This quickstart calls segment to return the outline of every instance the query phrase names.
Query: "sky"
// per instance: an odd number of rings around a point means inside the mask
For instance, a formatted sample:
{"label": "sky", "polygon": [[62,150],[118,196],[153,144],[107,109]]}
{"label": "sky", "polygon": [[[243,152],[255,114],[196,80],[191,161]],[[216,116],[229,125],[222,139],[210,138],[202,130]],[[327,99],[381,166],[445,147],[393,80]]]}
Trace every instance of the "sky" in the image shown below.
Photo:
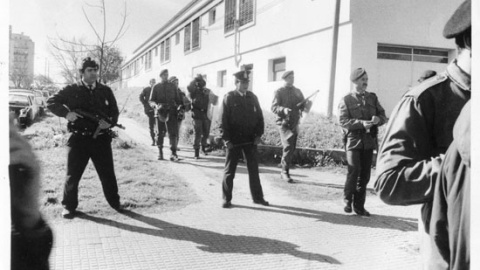
{"label": "sky", "polygon": [[[59,68],[49,51],[51,47],[49,43],[49,38],[56,39],[60,36],[67,39],[78,38],[83,38],[88,41],[94,41],[95,34],[84,15],[82,7],[93,24],[98,31],[103,28],[103,18],[99,8],[95,7],[101,5],[101,0],[10,0],[9,5],[10,24],[14,33],[22,33],[30,37],[35,44],[35,74],[47,74],[56,80],[63,80],[58,75]],[[121,25],[125,6],[127,10],[126,33],[116,44],[124,57],[130,55],[135,49],[160,28],[179,11],[192,0],[105,0],[107,20],[106,32],[107,40],[113,40]]]}

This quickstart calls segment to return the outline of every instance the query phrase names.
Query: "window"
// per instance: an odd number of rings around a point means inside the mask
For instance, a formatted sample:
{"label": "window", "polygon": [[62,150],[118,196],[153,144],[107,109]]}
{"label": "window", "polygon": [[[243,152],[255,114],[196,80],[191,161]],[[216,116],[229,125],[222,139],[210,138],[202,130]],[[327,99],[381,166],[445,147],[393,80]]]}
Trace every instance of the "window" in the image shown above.
{"label": "window", "polygon": [[165,62],[170,61],[170,38],[167,38],[165,42]]}
{"label": "window", "polygon": [[151,69],[152,65],[152,50],[150,50],[146,55],[145,64],[145,68],[146,70]]}
{"label": "window", "polygon": [[415,47],[396,45],[392,45],[378,44],[377,49],[377,59],[383,59],[405,61],[431,62],[434,63],[448,63],[448,50],[444,49],[437,49],[429,48]]}
{"label": "window", "polygon": [[283,57],[282,58],[278,58],[270,60],[269,61],[269,65],[268,80],[271,81],[277,81],[281,80],[281,77],[286,70],[286,59],[287,58]]}
{"label": "window", "polygon": [[184,38],[184,50],[185,52],[190,51],[191,47],[191,26],[189,23],[186,27],[185,25]]}
{"label": "window", "polygon": [[[238,27],[241,27],[250,23],[254,21],[254,0],[225,0],[225,25],[224,30],[226,34],[234,30],[236,21],[238,20]],[[237,7],[237,2],[238,4],[238,10]]]}
{"label": "window", "polygon": [[160,63],[163,63],[165,60],[165,42],[161,42],[160,47]]}
{"label": "window", "polygon": [[209,26],[215,23],[216,17],[216,10],[214,7],[213,9],[209,11]]}
{"label": "window", "polygon": [[175,45],[178,45],[180,41],[180,32],[177,32],[175,35]]}
{"label": "window", "polygon": [[155,49],[155,57],[158,56],[158,46],[156,46]]}
{"label": "window", "polygon": [[225,87],[226,85],[226,70],[221,70],[223,71],[218,71],[217,74],[217,86],[220,87]]}

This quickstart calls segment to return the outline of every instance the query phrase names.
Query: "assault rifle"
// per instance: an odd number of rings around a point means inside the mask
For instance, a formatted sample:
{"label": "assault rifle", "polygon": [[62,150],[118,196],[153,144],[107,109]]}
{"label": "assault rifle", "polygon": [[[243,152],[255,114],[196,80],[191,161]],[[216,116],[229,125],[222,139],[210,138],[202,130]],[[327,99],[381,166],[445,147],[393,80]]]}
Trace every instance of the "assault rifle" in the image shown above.
{"label": "assault rifle", "polygon": [[85,111],[81,109],[76,109],[72,111],[82,116],[87,119],[96,123],[97,127],[92,137],[95,139],[99,134],[101,130],[99,122],[103,120],[108,123],[113,127],[117,127],[122,129],[126,129],[125,128],[122,124],[117,123],[113,124],[110,118],[106,115],[104,113],[98,112],[95,114]]}
{"label": "assault rifle", "polygon": [[[298,103],[297,104],[296,106],[297,108],[300,107],[310,101],[311,103],[310,99],[317,95],[320,91],[321,90],[317,90],[314,92],[302,101]],[[311,106],[311,104],[308,109],[306,108],[307,113],[310,110]]]}

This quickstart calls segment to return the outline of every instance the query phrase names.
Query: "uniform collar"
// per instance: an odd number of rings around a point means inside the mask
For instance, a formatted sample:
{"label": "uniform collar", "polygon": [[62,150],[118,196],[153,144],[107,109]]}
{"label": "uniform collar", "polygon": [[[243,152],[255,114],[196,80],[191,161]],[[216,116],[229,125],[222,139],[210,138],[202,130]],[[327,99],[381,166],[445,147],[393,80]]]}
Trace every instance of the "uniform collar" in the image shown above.
{"label": "uniform collar", "polygon": [[457,65],[457,61],[455,59],[454,61],[450,63],[447,67],[447,76],[459,87],[464,90],[469,91],[471,90],[471,75],[470,75],[466,73]]}
{"label": "uniform collar", "polygon": [[361,94],[358,92],[354,90],[350,93],[355,97],[359,98],[363,97],[367,97],[368,96],[368,92],[366,91]]}
{"label": "uniform collar", "polygon": [[235,90],[240,96],[245,97],[247,95],[248,91],[244,93],[240,92],[242,91],[236,90]]}
{"label": "uniform collar", "polygon": [[[84,86],[88,89],[89,89],[88,85],[82,78],[82,81],[81,81]],[[96,87],[96,81],[94,81],[92,85],[92,89],[93,91]]]}

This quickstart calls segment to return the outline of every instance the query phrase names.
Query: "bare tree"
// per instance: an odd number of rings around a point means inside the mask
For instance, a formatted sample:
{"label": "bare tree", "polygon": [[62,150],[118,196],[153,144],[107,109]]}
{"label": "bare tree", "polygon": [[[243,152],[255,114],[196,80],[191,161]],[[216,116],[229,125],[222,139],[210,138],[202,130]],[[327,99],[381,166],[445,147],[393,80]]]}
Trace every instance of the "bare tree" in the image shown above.
{"label": "bare tree", "polygon": [[10,79],[13,83],[15,88],[28,88],[31,84],[33,80],[33,79],[30,74],[29,76],[28,67],[28,63],[25,61],[21,61],[23,62],[18,62],[10,71],[9,75]]}
{"label": "bare tree", "polygon": [[89,16],[94,13],[87,13],[84,6],[82,9],[84,16],[95,36],[95,40],[88,42],[81,38],[79,39],[74,37],[70,39],[59,36],[55,39],[49,38],[52,48],[51,53],[60,65],[62,69],[62,75],[68,83],[75,82],[78,78],[78,67],[82,58],[90,56],[99,60],[99,79],[104,83],[112,80],[118,77],[112,76],[112,73],[118,73],[122,59],[119,50],[115,47],[115,43],[126,33],[128,27],[126,27],[127,11],[126,1],[124,4],[124,11],[121,15],[122,22],[117,31],[112,35],[107,34],[107,10],[105,4],[105,0],[99,0],[99,5],[84,4],[90,8],[98,9],[103,19],[103,26],[96,28],[93,24]]}

